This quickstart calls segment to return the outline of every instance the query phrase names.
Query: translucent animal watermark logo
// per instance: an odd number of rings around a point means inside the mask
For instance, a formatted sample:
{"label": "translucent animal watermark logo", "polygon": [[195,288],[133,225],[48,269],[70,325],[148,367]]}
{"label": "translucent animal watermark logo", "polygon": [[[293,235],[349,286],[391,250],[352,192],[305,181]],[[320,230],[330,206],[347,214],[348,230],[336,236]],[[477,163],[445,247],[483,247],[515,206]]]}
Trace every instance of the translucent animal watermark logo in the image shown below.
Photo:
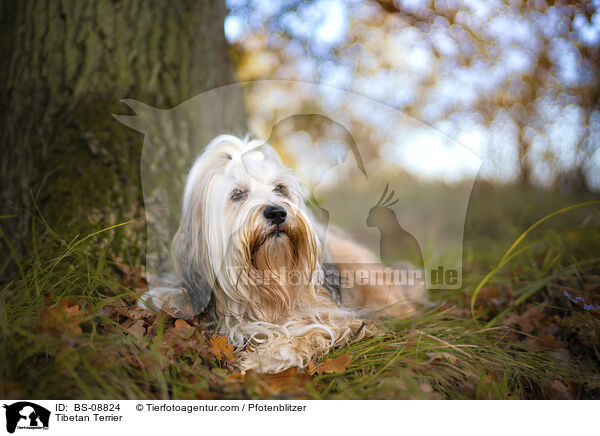
{"label": "translucent animal watermark logo", "polygon": [[[197,157],[212,139],[227,132],[242,137],[249,132],[251,137],[270,144],[289,168],[306,185],[305,199],[319,225],[316,233],[322,245],[333,227],[341,230],[375,254],[376,260],[391,270],[417,270],[428,289],[459,289],[462,284],[463,233],[467,208],[473,184],[482,162],[477,155],[442,132],[381,102],[350,92],[321,85],[290,81],[264,80],[225,86],[205,92],[171,109],[158,109],[133,100],[123,100],[136,115],[114,115],[122,123],[145,134],[141,163],[141,176],[147,223],[147,268],[150,287],[163,286],[160,278],[173,273],[171,245],[179,224],[186,178]],[[449,167],[461,162],[459,182],[431,183],[420,176],[411,176],[413,168],[428,168],[435,159],[443,159]],[[267,96],[254,102],[252,107],[258,107],[244,121],[232,114],[243,94]],[[439,157],[431,153],[430,142],[444,147],[444,155]],[[263,177],[252,173],[252,160],[244,158],[248,163],[250,177]],[[224,251],[219,259],[211,259],[211,263],[224,265]],[[363,127],[367,124],[378,133],[370,135]],[[356,117],[364,117],[364,123],[356,122]],[[237,233],[233,228],[230,238]]]}

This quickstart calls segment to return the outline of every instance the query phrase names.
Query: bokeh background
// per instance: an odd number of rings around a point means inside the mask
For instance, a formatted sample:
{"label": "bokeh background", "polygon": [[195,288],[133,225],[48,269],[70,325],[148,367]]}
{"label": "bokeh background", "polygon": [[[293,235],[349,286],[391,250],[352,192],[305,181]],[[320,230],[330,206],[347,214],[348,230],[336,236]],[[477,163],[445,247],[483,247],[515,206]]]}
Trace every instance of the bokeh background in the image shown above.
{"label": "bokeh background", "polygon": [[[279,2],[228,0],[230,11],[225,21],[225,34],[234,50],[239,80],[278,79],[307,81],[347,90],[375,99],[422,121],[474,151],[484,160],[479,177],[494,182],[529,183],[537,187],[571,191],[585,188],[600,190],[600,113],[598,109],[599,89],[600,3],[596,1],[569,2],[478,0],[397,0],[363,1],[321,0],[308,2],[290,1]],[[389,121],[376,112],[357,107],[345,107],[344,111],[348,118],[366,131],[371,144],[383,144],[370,152],[420,177],[449,181],[460,180],[466,163],[446,152],[446,147],[424,129],[410,132],[390,128]],[[251,133],[265,135],[265,125],[253,116],[262,107],[286,107],[286,94],[274,96],[266,89],[245,97]],[[431,156],[426,161],[403,153],[402,141],[409,141]]]}

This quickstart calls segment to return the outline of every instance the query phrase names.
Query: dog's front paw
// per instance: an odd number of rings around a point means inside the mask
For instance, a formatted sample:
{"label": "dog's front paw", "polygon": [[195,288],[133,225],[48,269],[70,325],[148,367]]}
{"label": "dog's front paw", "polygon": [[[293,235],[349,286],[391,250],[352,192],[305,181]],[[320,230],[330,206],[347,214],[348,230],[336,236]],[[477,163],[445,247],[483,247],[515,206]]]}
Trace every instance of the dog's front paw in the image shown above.
{"label": "dog's front paw", "polygon": [[139,298],[138,302],[138,306],[159,311],[163,311],[176,318],[189,319],[196,315],[191,304],[189,297],[183,288],[176,288],[160,287],[150,289]]}

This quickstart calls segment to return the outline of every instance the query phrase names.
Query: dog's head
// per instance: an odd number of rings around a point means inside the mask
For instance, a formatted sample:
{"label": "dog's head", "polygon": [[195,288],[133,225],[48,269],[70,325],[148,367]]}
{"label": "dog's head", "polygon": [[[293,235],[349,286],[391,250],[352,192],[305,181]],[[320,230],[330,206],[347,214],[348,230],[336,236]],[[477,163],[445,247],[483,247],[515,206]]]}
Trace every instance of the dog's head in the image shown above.
{"label": "dog's head", "polygon": [[233,136],[224,135],[215,138],[195,163],[189,173],[185,189],[181,223],[174,241],[175,263],[178,271],[191,287],[200,280],[206,281],[213,290],[219,312],[226,316],[244,316],[258,320],[277,322],[288,313],[294,303],[296,294],[312,284],[318,271],[319,248],[316,236],[306,210],[299,181],[282,163],[274,149],[261,141],[243,141]]}

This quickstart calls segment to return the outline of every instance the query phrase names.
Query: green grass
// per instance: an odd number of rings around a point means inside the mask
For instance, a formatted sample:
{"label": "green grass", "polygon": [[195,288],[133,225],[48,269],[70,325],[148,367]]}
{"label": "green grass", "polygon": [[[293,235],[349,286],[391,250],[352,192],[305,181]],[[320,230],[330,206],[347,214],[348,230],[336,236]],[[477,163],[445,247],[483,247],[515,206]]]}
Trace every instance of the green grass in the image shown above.
{"label": "green grass", "polygon": [[319,381],[325,384],[324,394],[333,398],[492,398],[525,398],[530,396],[531,382],[541,387],[550,382],[557,373],[569,380],[576,376],[575,368],[560,367],[541,356],[531,355],[526,351],[514,346],[507,338],[508,328],[478,329],[471,323],[452,315],[449,311],[427,313],[415,320],[388,326],[396,333],[350,346],[354,360],[344,376],[332,375],[321,376]]}
{"label": "green grass", "polygon": [[[26,260],[13,258],[15,275],[1,284],[0,297],[0,398],[136,399],[141,398],[313,398],[330,399],[400,398],[499,399],[544,398],[600,398],[600,319],[595,312],[574,303],[564,296],[565,289],[595,304],[600,304],[600,262],[598,255],[600,214],[593,204],[554,215],[525,233],[526,229],[551,212],[565,207],[564,200],[508,190],[472,199],[465,232],[464,286],[461,291],[436,292],[415,318],[381,321],[381,334],[330,353],[329,358],[350,352],[353,360],[342,373],[313,376],[289,374],[282,379],[255,374],[237,379],[223,362],[206,351],[209,347],[201,328],[188,332],[182,340],[172,336],[174,320],[165,315],[142,315],[149,330],[143,339],[128,333],[127,316],[115,315],[115,305],[133,306],[136,296],[136,277],[124,277],[122,266],[110,258],[110,236],[123,230],[126,224],[65,240],[53,233],[41,220],[34,221],[31,254]],[[489,223],[503,223],[503,229],[492,228]],[[129,262],[135,270],[139,262]]]}

